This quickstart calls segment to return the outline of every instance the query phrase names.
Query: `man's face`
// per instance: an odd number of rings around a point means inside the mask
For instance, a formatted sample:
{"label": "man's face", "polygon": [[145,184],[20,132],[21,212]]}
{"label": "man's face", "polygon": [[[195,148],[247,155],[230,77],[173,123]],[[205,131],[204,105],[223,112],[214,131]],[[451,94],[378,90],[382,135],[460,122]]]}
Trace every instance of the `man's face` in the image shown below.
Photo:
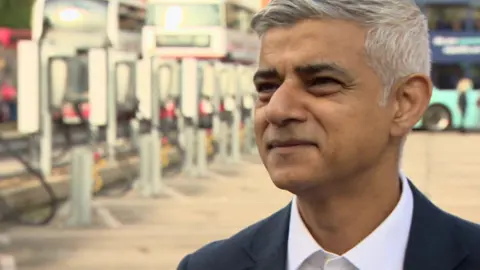
{"label": "man's face", "polygon": [[380,105],[383,98],[383,86],[380,78],[368,64],[364,51],[366,30],[352,23],[334,20],[306,20],[298,23],[290,28],[278,28],[269,30],[263,37],[260,55],[259,68],[254,80],[259,95],[255,113],[255,130],[257,143],[261,157],[272,179],[277,187],[296,193],[336,179],[344,179],[369,169],[376,163],[381,162],[381,157],[391,142],[392,120],[397,112],[398,103],[389,100],[385,106]]}

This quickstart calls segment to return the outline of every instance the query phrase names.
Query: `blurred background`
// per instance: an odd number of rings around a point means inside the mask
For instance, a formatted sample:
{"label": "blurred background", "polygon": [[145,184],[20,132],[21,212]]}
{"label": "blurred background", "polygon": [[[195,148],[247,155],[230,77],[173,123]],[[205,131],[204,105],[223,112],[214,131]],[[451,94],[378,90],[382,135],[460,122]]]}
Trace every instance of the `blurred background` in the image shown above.
{"label": "blurred background", "polygon": [[[253,105],[256,97],[251,82],[260,42],[248,26],[253,14],[270,1],[262,0],[0,0],[0,269],[41,270],[174,269],[182,257],[208,242],[225,237],[285,206],[291,195],[274,189],[256,153],[252,128]],[[429,19],[431,49],[433,59],[431,76],[435,86],[430,106],[407,142],[403,167],[406,173],[419,188],[441,207],[469,220],[480,223],[480,0],[416,0]]]}

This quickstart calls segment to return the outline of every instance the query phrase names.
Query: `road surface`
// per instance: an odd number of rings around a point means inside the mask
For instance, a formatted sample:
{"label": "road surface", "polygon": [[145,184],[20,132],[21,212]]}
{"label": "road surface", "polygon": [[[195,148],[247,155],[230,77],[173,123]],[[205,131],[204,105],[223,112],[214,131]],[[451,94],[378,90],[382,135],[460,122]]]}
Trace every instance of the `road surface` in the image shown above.
{"label": "road surface", "polygon": [[[173,270],[184,255],[213,240],[226,237],[282,207],[290,201],[290,195],[274,188],[258,158],[249,156],[248,161],[235,165],[215,164],[212,175],[207,179],[194,179],[180,176],[166,181],[168,191],[165,196],[156,200],[139,199],[133,194],[123,198],[100,198],[96,201],[106,208],[123,225],[118,229],[96,228],[79,230],[67,229],[58,229],[58,224],[48,228],[33,228],[17,227],[9,229],[13,244],[2,251],[14,255],[20,270],[125,270],[129,269],[156,270]],[[415,133],[407,142],[404,157],[403,168],[417,186],[442,207],[465,218],[480,222],[480,135],[434,134]]]}

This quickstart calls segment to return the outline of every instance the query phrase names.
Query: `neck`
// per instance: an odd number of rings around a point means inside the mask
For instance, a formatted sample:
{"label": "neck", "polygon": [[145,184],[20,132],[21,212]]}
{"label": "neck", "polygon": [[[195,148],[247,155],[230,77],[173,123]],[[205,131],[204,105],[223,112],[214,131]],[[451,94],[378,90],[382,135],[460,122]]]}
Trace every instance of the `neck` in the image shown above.
{"label": "neck", "polygon": [[392,212],[399,200],[401,192],[401,184],[399,180],[398,162],[393,165],[385,166],[366,172],[346,181],[338,180],[343,184],[329,187],[320,187],[316,190],[311,190],[306,194],[298,194],[298,207],[303,220],[312,235],[322,248],[330,252],[340,255],[345,253],[354,247],[378,227],[388,216]]}

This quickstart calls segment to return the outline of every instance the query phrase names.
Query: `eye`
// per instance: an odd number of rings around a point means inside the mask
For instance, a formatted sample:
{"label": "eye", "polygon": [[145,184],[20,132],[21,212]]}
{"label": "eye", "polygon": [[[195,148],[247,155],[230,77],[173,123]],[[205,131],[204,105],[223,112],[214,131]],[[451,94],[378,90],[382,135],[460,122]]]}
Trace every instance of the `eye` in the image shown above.
{"label": "eye", "polygon": [[272,83],[258,83],[260,84],[256,84],[256,89],[258,93],[262,93],[275,91],[279,87],[278,84]]}
{"label": "eye", "polygon": [[308,84],[310,86],[322,86],[331,84],[342,85],[342,84],[339,80],[329,77],[315,77],[315,78],[309,81]]}

